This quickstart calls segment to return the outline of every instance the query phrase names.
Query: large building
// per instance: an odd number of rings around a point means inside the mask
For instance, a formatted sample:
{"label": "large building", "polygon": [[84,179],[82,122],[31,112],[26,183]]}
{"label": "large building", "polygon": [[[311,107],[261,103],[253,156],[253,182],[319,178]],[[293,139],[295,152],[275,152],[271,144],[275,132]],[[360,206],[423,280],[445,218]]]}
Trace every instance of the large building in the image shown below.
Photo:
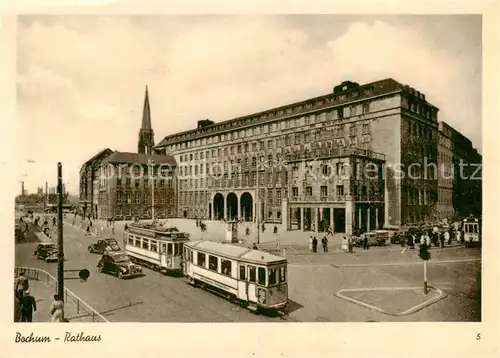
{"label": "large building", "polygon": [[112,149],[106,148],[99,152],[82,165],[79,176],[80,178],[80,185],[79,202],[82,213],[86,218],[89,214],[94,219],[98,219],[98,200],[99,178],[98,169],[101,163],[105,158],[113,153]]}
{"label": "large building", "polygon": [[455,213],[453,203],[453,177],[454,173],[453,160],[453,149],[451,137],[454,129],[444,122],[439,122],[438,143],[438,201],[436,210],[437,214],[437,219],[441,221],[445,219],[450,220],[454,217]]}
{"label": "large building", "polygon": [[[428,173],[425,166],[437,162],[437,119],[438,109],[427,101],[424,94],[391,78],[363,85],[346,81],[335,87],[332,92],[322,96],[218,123],[207,120],[198,122],[198,128],[168,136],[155,147],[155,153],[174,156],[179,166],[179,196],[178,215],[182,217],[225,218],[236,216],[255,220],[256,202],[260,202],[261,217],[269,221],[282,222],[288,228],[300,218],[297,224],[304,228],[304,219],[311,216],[309,209],[316,213],[310,221],[314,223],[324,220],[338,224],[336,231],[345,225],[345,231],[350,232],[358,228],[377,226],[393,227],[429,220],[433,217],[437,202],[437,181],[431,165]],[[337,176],[337,171],[327,180],[306,178],[307,173],[317,175],[317,171],[332,164],[336,167],[342,163],[352,163],[358,161],[383,167],[371,184]],[[263,162],[275,164],[261,166]],[[257,185],[261,193],[257,198]]]}
{"label": "large building", "polygon": [[177,213],[176,178],[176,162],[172,156],[159,155],[153,154],[154,140],[154,134],[151,123],[151,117],[148,91],[146,87],[141,127],[139,131],[138,146],[138,153],[114,152],[109,149],[103,150],[86,162],[80,170],[80,205],[87,215],[101,219],[129,220],[135,218],[142,219],[175,217]]}

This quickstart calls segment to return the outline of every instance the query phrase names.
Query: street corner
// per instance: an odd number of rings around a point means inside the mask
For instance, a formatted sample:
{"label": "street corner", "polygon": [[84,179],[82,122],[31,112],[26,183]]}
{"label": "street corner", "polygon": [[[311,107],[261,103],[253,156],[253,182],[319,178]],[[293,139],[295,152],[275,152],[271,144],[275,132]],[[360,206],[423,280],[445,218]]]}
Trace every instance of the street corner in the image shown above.
{"label": "street corner", "polygon": [[428,293],[424,295],[423,287],[380,287],[376,288],[343,289],[336,292],[335,296],[339,298],[364,307],[387,315],[396,316],[404,316],[413,314],[445,298],[446,294],[438,288],[432,287],[428,287]]}

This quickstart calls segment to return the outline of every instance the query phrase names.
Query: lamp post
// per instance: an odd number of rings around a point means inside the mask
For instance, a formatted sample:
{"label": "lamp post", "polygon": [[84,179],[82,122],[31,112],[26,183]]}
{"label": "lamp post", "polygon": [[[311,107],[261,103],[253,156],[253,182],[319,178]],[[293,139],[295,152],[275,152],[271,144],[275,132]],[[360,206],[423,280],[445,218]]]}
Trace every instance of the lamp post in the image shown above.
{"label": "lamp post", "polygon": [[61,162],[58,162],[58,182],[57,186],[58,198],[58,253],[58,291],[59,299],[64,301],[64,261],[63,238],[63,201],[62,178],[62,166]]}

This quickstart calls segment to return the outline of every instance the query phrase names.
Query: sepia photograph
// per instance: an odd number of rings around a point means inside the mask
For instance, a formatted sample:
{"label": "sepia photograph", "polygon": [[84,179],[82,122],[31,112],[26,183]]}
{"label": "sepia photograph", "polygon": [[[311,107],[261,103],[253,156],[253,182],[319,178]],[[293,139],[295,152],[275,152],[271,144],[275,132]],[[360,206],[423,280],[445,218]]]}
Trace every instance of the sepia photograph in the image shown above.
{"label": "sepia photograph", "polygon": [[[17,20],[17,192],[15,198],[15,264],[13,275],[14,322],[124,323],[173,322],[177,323],[414,322],[482,322],[482,295],[482,15],[206,15],[18,15]],[[79,342],[98,339],[83,335],[66,338]]]}

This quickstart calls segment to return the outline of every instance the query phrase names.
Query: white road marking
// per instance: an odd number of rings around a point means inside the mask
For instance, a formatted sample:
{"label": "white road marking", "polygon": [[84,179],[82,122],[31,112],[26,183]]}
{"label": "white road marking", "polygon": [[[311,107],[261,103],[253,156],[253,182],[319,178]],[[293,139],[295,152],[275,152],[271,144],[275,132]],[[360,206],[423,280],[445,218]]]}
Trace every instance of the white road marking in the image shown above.
{"label": "white road marking", "polygon": [[[348,267],[365,267],[388,266],[394,266],[417,265],[421,265],[424,263],[421,261],[411,261],[409,262],[403,262],[381,263],[371,263],[349,264],[316,264],[312,263],[302,264],[289,264],[288,267],[324,267],[329,266],[337,268]],[[470,262],[481,261],[481,258],[464,258],[462,259],[447,260],[431,261],[433,260],[428,261],[428,264],[440,264],[453,263]]]}

